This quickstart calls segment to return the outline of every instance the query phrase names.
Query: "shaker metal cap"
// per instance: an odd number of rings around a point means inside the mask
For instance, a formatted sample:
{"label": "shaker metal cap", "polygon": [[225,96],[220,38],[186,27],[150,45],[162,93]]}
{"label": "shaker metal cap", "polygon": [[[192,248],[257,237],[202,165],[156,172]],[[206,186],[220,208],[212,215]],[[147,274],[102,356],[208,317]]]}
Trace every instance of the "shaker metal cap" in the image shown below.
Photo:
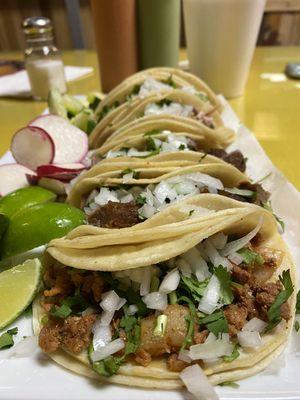
{"label": "shaker metal cap", "polygon": [[53,30],[52,23],[50,19],[42,16],[33,16],[35,17],[30,17],[23,20],[22,24],[22,28],[25,34],[27,35],[31,35],[47,33],[51,33]]}

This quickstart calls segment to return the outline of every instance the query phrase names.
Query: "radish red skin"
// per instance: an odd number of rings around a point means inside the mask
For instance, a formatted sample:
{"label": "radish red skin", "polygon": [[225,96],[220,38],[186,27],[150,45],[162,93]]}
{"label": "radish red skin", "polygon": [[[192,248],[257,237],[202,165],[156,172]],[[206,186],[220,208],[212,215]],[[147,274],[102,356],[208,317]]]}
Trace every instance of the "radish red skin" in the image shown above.
{"label": "radish red skin", "polygon": [[12,140],[11,145],[11,151],[15,159],[19,164],[23,165],[28,168],[34,170],[40,165],[47,163],[51,163],[55,156],[55,147],[54,142],[50,135],[42,128],[31,126],[33,127],[26,127],[22,128],[15,133]]}
{"label": "radish red skin", "polygon": [[74,163],[80,162],[85,158],[88,151],[88,138],[85,132],[73,125],[62,117],[52,114],[46,114],[36,118],[29,123],[29,126],[37,126],[47,131],[47,132],[53,139],[55,146],[55,156],[53,162],[57,164]]}

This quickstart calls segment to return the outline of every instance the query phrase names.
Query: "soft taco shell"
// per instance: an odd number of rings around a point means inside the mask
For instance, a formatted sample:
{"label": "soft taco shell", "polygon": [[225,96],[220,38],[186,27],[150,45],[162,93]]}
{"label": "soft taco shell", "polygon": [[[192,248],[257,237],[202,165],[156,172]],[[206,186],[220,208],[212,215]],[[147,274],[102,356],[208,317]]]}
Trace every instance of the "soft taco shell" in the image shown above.
{"label": "soft taco shell", "polygon": [[[185,105],[191,105],[199,112],[209,113],[209,116],[213,119],[215,126],[215,130],[219,129],[227,134],[227,130],[231,130],[225,127],[218,111],[212,106],[202,101],[199,97],[177,89],[151,94],[143,99],[137,98],[123,104],[109,112],[96,126],[89,137],[90,145],[92,148],[96,148],[102,145],[114,132],[127,124],[144,116],[145,109],[148,104],[155,103],[165,99]],[[199,120],[194,119],[194,121],[198,123],[201,128],[204,124]],[[161,114],[162,118],[165,114]],[[191,118],[185,118],[189,120]]]}
{"label": "soft taco shell", "polygon": [[[263,223],[260,233],[263,247],[269,247],[283,252],[282,262],[270,280],[275,282],[285,269],[290,270],[292,280],[295,284],[295,268],[287,247],[278,233],[274,219],[267,211],[257,206],[242,203],[215,195],[208,194],[187,199],[169,207],[160,213],[160,219],[156,216],[136,226],[111,233],[98,227],[101,241],[97,242],[97,235],[93,235],[82,237],[91,242],[90,248],[83,248],[61,247],[65,241],[69,240],[68,246],[73,243],[80,243],[80,227],[75,229],[77,234],[70,239],[58,239],[51,242],[48,248],[48,253],[57,260],[68,266],[93,270],[115,271],[145,266],[169,259],[186,251],[204,239],[218,232],[224,232],[228,234],[246,234],[263,218]],[[103,382],[108,382],[148,388],[175,389],[183,387],[178,373],[169,371],[164,358],[156,359],[147,367],[138,366],[129,362],[121,367],[118,374],[110,378],[105,379],[95,374],[89,365],[87,354],[83,353],[78,356],[72,356],[63,352],[57,352],[51,356],[56,362],[77,373],[97,379]],[[263,344],[258,351],[240,349],[240,357],[232,362],[221,362],[208,367],[204,366],[204,370],[212,384],[241,379],[256,374],[267,366],[283,351],[293,324],[293,317],[287,322],[283,321],[277,328],[263,336]],[[36,302],[34,317],[36,334],[40,329],[43,313]],[[153,238],[153,230],[162,228],[159,240]],[[296,289],[289,301],[292,309],[295,307]],[[191,216],[187,209],[201,210],[196,216]],[[193,226],[192,231],[182,231],[182,226]],[[177,236],[173,231],[174,224],[178,232]],[[205,208],[209,213],[202,213]],[[47,259],[51,261],[49,254]]]}
{"label": "soft taco shell", "polygon": [[[104,155],[110,150],[116,151],[124,147],[132,147],[141,148],[147,137],[145,133],[156,130],[161,131],[169,131],[175,135],[184,136],[194,141],[201,149],[208,150],[212,148],[226,148],[234,139],[234,132],[226,129],[210,129],[204,125],[200,126],[198,122],[193,120],[182,117],[169,116],[147,116],[131,122],[114,132],[106,141],[102,146],[94,151],[95,154]],[[155,137],[160,138],[161,134],[155,134]]]}
{"label": "soft taco shell", "polygon": [[135,85],[140,85],[149,77],[159,81],[164,81],[171,77],[175,84],[179,87],[184,87],[190,85],[192,85],[197,91],[206,93],[211,104],[215,106],[221,107],[221,104],[218,98],[205,82],[193,75],[189,73],[176,68],[160,67],[156,68],[152,68],[141,71],[131,76],[126,79],[111,91],[109,93],[101,102],[98,106],[95,112],[96,114],[100,113],[105,105],[110,105],[117,101],[122,102],[127,96],[131,94]]}
{"label": "soft taco shell", "polygon": [[77,207],[81,207],[81,200],[93,190],[102,186],[114,186],[123,184],[122,172],[129,167],[138,173],[138,178],[133,178],[127,181],[126,184],[133,185],[147,185],[153,183],[158,183],[169,178],[180,175],[196,172],[200,172],[211,176],[220,179],[223,183],[225,187],[236,187],[242,182],[248,182],[249,180],[246,175],[233,166],[219,159],[215,162],[208,162],[198,158],[199,153],[194,154],[191,152],[182,152],[179,159],[173,157],[173,153],[162,154],[157,158],[153,160],[154,156],[148,160],[143,160],[127,157],[125,157],[121,160],[115,159],[115,162],[98,163],[90,170],[85,173],[73,186],[68,196],[68,202]]}

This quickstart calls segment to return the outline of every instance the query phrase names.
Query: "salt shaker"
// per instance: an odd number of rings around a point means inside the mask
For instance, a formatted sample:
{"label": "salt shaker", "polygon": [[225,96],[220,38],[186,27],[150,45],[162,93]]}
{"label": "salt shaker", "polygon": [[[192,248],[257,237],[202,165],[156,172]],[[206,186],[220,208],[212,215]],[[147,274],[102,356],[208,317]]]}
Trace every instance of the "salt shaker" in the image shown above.
{"label": "salt shaker", "polygon": [[64,71],[64,67],[60,52],[54,44],[53,29],[50,19],[40,16],[27,18],[23,21],[22,26],[26,41],[25,58],[25,65],[29,77],[33,98],[39,100],[46,100],[50,89],[57,88],[61,93],[65,93],[67,89]]}

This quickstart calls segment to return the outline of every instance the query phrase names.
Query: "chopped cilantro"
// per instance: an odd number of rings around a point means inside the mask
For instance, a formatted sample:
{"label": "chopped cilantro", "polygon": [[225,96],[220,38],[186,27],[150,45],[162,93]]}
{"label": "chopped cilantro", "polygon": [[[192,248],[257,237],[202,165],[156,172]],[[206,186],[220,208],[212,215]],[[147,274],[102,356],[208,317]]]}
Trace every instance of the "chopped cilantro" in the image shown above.
{"label": "chopped cilantro", "polygon": [[90,118],[87,122],[87,125],[86,132],[88,136],[94,129],[97,124],[96,121],[95,121],[91,119]]}
{"label": "chopped cilantro", "polygon": [[[138,319],[134,317],[127,316],[122,318],[122,324],[124,329],[126,333],[126,343],[124,353],[121,357],[115,356],[110,356],[103,360],[96,362],[92,362],[93,368],[98,374],[103,376],[108,377],[114,374],[119,370],[120,366],[124,363],[127,356],[136,352],[140,344],[141,329],[139,323]],[[93,347],[92,342],[89,348],[89,356],[93,351]]]}
{"label": "chopped cilantro", "polygon": [[279,293],[276,297],[274,302],[269,309],[267,314],[269,322],[266,328],[266,332],[272,329],[281,322],[282,318],[281,317],[281,306],[286,302],[293,292],[294,289],[289,270],[285,270],[279,278],[281,282],[285,289]]}
{"label": "chopped cilantro", "polygon": [[208,330],[218,337],[219,333],[227,333],[228,331],[228,324],[224,314],[223,311],[219,310],[203,318],[200,318],[199,323],[201,325],[205,325]]}
{"label": "chopped cilantro", "polygon": [[182,288],[189,293],[195,301],[199,302],[201,299],[209,281],[209,279],[203,280],[205,281],[200,282],[196,279],[192,277],[188,278],[188,277],[181,276],[180,287]]}
{"label": "chopped cilantro", "polygon": [[259,184],[266,180],[267,179],[272,175],[272,172],[269,173],[257,181],[253,183],[255,184]]}
{"label": "chopped cilantro", "polygon": [[57,306],[53,305],[50,311],[50,314],[55,317],[58,318],[64,319],[67,318],[72,312],[72,310],[68,305],[64,304],[60,305],[62,306]]}
{"label": "chopped cilantro", "polygon": [[131,95],[137,95],[139,93],[141,86],[142,85],[137,84],[135,86],[134,84],[133,91],[132,89]]}
{"label": "chopped cilantro", "polygon": [[190,216],[196,211],[194,210],[190,210],[189,212],[189,216]]}
{"label": "chopped cilantro", "polygon": [[109,377],[117,373],[123,361],[120,357],[115,357],[111,356],[101,361],[93,363],[93,367],[94,371],[98,373],[100,375],[105,377]]}
{"label": "chopped cilantro", "polygon": [[172,73],[169,77],[164,80],[161,81],[161,82],[166,84],[174,88],[175,90],[177,87],[177,86],[172,77]]}
{"label": "chopped cilantro", "polygon": [[245,247],[239,250],[238,249],[238,254],[240,254],[243,258],[244,262],[248,265],[252,265],[250,266],[257,265],[261,265],[264,263],[264,259],[262,255],[249,248],[248,248]]}
{"label": "chopped cilantro", "polygon": [[160,101],[156,102],[156,105],[160,106],[158,107],[163,107],[165,105],[169,106],[172,102],[172,100],[165,98],[161,99]]}
{"label": "chopped cilantro", "polygon": [[238,383],[231,381],[226,381],[221,383],[220,382],[219,386],[227,386],[233,388],[239,388],[240,385]]}
{"label": "chopped cilantro", "polygon": [[17,334],[18,332],[18,328],[16,327],[8,330],[0,336],[0,350],[7,349],[13,346],[14,344],[13,336]]}
{"label": "chopped cilantro", "polygon": [[135,200],[136,204],[141,205],[142,205],[146,203],[146,197],[142,196],[143,195],[138,195]]}
{"label": "chopped cilantro", "polygon": [[161,131],[156,129],[154,129],[145,133],[144,134],[143,136],[145,137],[159,134],[161,133]]}
{"label": "chopped cilantro", "polygon": [[299,321],[296,320],[294,324],[294,328],[296,332],[298,332],[300,328],[300,324]]}
{"label": "chopped cilantro", "polygon": [[296,310],[296,314],[300,314],[300,289],[297,294]]}
{"label": "chopped cilantro", "polygon": [[178,300],[176,291],[175,290],[168,294],[170,304],[176,304]]}
{"label": "chopped cilantro", "polygon": [[120,323],[120,327],[125,329],[125,331],[126,333],[132,330],[134,326],[135,326],[137,322],[137,318],[133,316],[123,316],[121,319]]}
{"label": "chopped cilantro", "polygon": [[157,147],[153,138],[151,137],[147,137],[146,142],[146,150],[149,151],[156,151],[157,149]]}
{"label": "chopped cilantro", "polygon": [[284,233],[285,227],[284,221],[277,216],[274,212],[272,208],[271,203],[270,201],[267,202],[262,204],[263,209],[264,208],[273,214],[274,217],[281,227],[281,228]]}
{"label": "chopped cilantro", "polygon": [[233,300],[233,294],[231,288],[231,275],[224,267],[220,266],[214,269],[214,273],[218,279],[220,283],[220,300],[224,305],[231,304]]}
{"label": "chopped cilantro", "polygon": [[154,292],[158,291],[159,285],[160,285],[160,281],[158,277],[154,275],[153,275],[151,279],[150,290],[150,292]]}
{"label": "chopped cilantro", "polygon": [[225,356],[223,357],[223,361],[227,362],[231,362],[238,358],[240,355],[238,348],[239,350],[239,346],[240,345],[236,344],[233,350],[231,355],[229,356]]}
{"label": "chopped cilantro", "polygon": [[121,177],[125,176],[124,175],[132,173],[133,174],[133,178],[136,179],[138,179],[139,174],[140,173],[130,168],[127,168],[120,172]]}
{"label": "chopped cilantro", "polygon": [[193,340],[194,333],[196,320],[197,318],[197,312],[195,307],[193,303],[189,298],[185,296],[181,296],[178,300],[178,304],[180,302],[184,302],[188,304],[190,315],[186,316],[187,328],[187,333],[180,350],[184,349],[192,344]]}
{"label": "chopped cilantro", "polygon": [[98,116],[98,122],[104,118],[108,113],[119,106],[121,104],[117,101],[115,101],[111,106],[107,105],[104,105],[101,111]]}
{"label": "chopped cilantro", "polygon": [[207,157],[208,153],[206,153],[202,156],[201,157],[199,160],[199,164],[200,163]]}
{"label": "chopped cilantro", "polygon": [[179,148],[177,149],[181,150],[184,150],[186,148],[184,144],[180,144]]}
{"label": "chopped cilantro", "polygon": [[208,100],[208,96],[206,94],[202,92],[198,92],[197,95],[202,101],[207,102]]}

